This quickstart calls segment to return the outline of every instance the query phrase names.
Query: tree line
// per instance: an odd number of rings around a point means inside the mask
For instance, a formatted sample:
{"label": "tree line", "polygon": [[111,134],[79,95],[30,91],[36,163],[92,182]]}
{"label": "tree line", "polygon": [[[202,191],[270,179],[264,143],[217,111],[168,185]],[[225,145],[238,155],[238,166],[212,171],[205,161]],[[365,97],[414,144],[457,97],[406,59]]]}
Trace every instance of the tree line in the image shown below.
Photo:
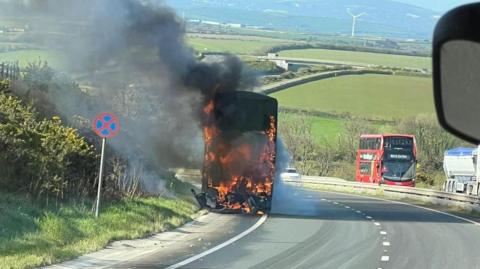
{"label": "tree line", "polygon": [[[337,134],[334,139],[316,138],[312,131],[312,119],[305,114],[291,114],[279,123],[279,133],[292,155],[292,163],[301,173],[309,175],[338,177],[353,181],[355,177],[355,166],[356,152],[361,134],[376,133],[382,133],[378,126],[364,119],[351,117],[345,119],[342,127],[343,131]],[[434,115],[419,115],[395,121],[389,125],[390,132],[410,134],[415,135],[417,143],[417,155],[418,163],[417,180],[426,186],[435,187],[440,187],[444,179],[443,170],[443,157],[445,150],[458,146],[469,146],[469,144],[451,135],[440,127]]]}

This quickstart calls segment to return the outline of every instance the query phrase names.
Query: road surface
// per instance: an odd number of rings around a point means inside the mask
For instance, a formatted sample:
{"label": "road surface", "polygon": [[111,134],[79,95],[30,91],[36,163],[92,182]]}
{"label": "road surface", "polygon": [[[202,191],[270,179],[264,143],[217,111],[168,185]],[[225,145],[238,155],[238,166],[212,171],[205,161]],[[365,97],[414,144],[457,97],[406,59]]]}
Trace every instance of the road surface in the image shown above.
{"label": "road surface", "polygon": [[[273,211],[263,224],[244,237],[208,255],[201,257],[194,256],[230,239],[255,224],[260,218],[239,215],[217,216],[212,219],[219,218],[218,225],[210,223],[210,233],[201,233],[198,237],[193,232],[180,244],[139,256],[132,260],[116,264],[109,268],[304,268],[450,268],[480,268],[480,226],[445,214],[417,207],[381,200],[357,196],[324,192],[315,192],[293,188],[280,194],[286,193],[285,197],[276,196]],[[182,266],[177,263],[189,258],[194,261]]]}

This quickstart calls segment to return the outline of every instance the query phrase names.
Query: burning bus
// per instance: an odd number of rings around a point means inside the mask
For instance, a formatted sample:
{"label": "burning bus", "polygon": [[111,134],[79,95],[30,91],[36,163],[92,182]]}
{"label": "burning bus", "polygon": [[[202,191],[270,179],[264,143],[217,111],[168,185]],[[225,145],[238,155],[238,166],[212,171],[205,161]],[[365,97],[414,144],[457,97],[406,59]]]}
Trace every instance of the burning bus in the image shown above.
{"label": "burning bus", "polygon": [[276,99],[264,95],[243,91],[219,92],[208,103],[203,110],[204,121],[203,128],[205,151],[202,173],[202,193],[194,193],[201,207],[207,208],[214,211],[228,213],[250,213],[254,214],[268,211],[271,205],[275,168],[277,129],[277,114],[278,104]]}

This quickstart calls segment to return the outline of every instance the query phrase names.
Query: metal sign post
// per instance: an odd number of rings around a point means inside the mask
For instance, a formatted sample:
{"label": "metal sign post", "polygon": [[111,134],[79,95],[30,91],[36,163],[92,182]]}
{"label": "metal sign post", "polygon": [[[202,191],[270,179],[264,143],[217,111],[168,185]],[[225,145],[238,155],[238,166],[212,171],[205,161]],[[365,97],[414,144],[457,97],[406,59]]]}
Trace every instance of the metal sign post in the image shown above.
{"label": "metal sign post", "polygon": [[98,187],[96,204],[95,217],[98,218],[99,213],[100,199],[101,195],[102,177],[103,173],[104,159],[106,142],[106,138],[103,138],[102,141],[101,157],[99,174],[98,183]]}
{"label": "metal sign post", "polygon": [[118,118],[114,114],[110,113],[101,113],[95,117],[92,123],[93,130],[98,136],[102,138],[102,144],[100,165],[98,181],[98,186],[96,204],[95,213],[95,217],[98,218],[99,214],[100,203],[101,195],[102,181],[104,164],[106,143],[106,139],[115,137],[119,133],[120,129],[120,124]]}

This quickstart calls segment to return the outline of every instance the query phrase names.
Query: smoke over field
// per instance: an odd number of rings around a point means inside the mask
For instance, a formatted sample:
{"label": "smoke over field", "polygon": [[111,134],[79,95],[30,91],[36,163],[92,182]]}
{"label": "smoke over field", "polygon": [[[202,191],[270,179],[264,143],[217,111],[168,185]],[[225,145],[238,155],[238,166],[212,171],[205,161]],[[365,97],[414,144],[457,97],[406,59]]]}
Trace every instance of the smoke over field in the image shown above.
{"label": "smoke over field", "polygon": [[121,135],[108,142],[125,158],[132,163],[140,163],[155,179],[155,172],[174,167],[188,166],[199,167],[203,158],[203,145],[201,127],[201,110],[215,93],[237,90],[249,90],[256,82],[245,70],[242,62],[235,56],[221,56],[199,60],[192,49],[185,44],[183,23],[172,10],[158,1],[122,0],[83,1],[65,0],[23,1],[3,1],[8,13],[31,18],[29,22],[36,43],[62,52],[68,60],[68,70],[81,79],[81,84],[94,89],[85,99],[66,91],[57,91],[49,96],[49,100],[64,117],[71,121],[75,115],[91,119],[94,115],[105,110],[112,111],[120,116],[123,129]]}

